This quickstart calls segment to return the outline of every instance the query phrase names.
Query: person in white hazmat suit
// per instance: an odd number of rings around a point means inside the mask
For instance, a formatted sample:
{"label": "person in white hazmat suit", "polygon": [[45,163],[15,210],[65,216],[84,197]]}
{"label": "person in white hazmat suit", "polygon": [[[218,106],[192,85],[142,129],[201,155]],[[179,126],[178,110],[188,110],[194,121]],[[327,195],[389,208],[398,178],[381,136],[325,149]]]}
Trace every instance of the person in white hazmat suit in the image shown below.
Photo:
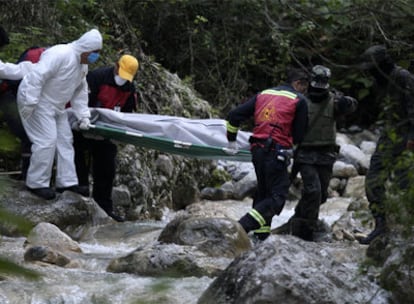
{"label": "person in white hazmat suit", "polygon": [[27,74],[31,71],[32,71],[35,65],[36,64],[29,61],[23,61],[17,64],[13,63],[4,62],[0,60],[0,79],[16,80],[20,80],[21,79]]}
{"label": "person in white hazmat suit", "polygon": [[26,180],[26,187],[35,194],[45,199],[54,199],[56,194],[51,185],[52,170],[56,154],[56,176],[55,183],[56,191],[61,192],[68,190],[83,194],[79,187],[74,162],[74,149],[72,144],[73,138],[65,107],[69,100],[78,120],[80,129],[88,129],[90,124],[90,112],[88,106],[88,87],[86,79],[89,63],[94,63],[99,57],[99,52],[102,48],[102,36],[98,30],[94,29],[85,33],[77,40],[67,44],[56,45],[47,49],[41,56],[40,60],[24,78],[19,86],[17,97],[17,103],[21,119],[28,136],[32,143],[32,154]]}

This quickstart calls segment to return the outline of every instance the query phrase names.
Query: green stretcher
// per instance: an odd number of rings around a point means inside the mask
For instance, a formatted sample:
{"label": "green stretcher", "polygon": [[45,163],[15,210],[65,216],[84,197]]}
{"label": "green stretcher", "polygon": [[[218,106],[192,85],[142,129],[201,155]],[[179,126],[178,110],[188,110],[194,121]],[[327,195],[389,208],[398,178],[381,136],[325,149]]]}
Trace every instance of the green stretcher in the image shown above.
{"label": "green stretcher", "polygon": [[211,160],[224,160],[246,162],[251,162],[251,153],[247,150],[239,150],[236,154],[232,155],[226,153],[226,148],[213,146],[195,144],[162,137],[152,136],[137,132],[116,127],[96,124],[90,127],[90,129],[83,132],[86,137],[89,135],[93,137],[101,137],[115,141],[150,149],[154,149],[163,152],[193,158]]}

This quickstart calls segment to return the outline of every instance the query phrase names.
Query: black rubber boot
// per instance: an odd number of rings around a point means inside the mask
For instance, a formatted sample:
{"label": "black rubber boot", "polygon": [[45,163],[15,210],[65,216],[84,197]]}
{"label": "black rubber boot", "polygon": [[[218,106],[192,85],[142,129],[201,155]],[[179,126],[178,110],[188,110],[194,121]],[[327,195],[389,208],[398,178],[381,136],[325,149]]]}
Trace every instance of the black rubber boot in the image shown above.
{"label": "black rubber boot", "polygon": [[56,194],[54,190],[50,188],[46,187],[42,188],[31,188],[27,187],[28,190],[38,196],[46,200],[54,199],[56,196]]}
{"label": "black rubber boot", "polygon": [[289,222],[291,223],[291,227],[292,235],[296,236],[306,241],[313,241],[313,222],[306,219],[294,218]]}
{"label": "black rubber boot", "polygon": [[89,187],[74,185],[72,186],[60,188],[56,188],[56,191],[60,193],[62,193],[65,191],[71,191],[79,194],[83,196],[88,197],[89,195]]}
{"label": "black rubber boot", "polygon": [[254,237],[258,239],[259,241],[263,241],[269,237],[270,235],[270,233],[261,233],[255,232],[254,235]]}
{"label": "black rubber boot", "polygon": [[254,218],[249,214],[245,214],[239,221],[239,222],[246,232],[247,233],[248,233],[253,230],[259,229],[260,227],[260,226]]}
{"label": "black rubber boot", "polygon": [[375,229],[366,237],[359,240],[359,243],[362,244],[367,245],[371,243],[375,238],[385,233],[387,230],[386,222],[385,217],[381,216],[376,216],[375,219]]}
{"label": "black rubber boot", "polygon": [[113,211],[108,211],[106,212],[108,216],[109,216],[117,222],[125,222],[125,218],[122,217],[118,215],[113,213]]}
{"label": "black rubber boot", "polygon": [[292,229],[292,221],[299,217],[295,213],[288,221],[280,226],[277,227],[271,232],[275,234],[287,235],[291,235],[293,234]]}

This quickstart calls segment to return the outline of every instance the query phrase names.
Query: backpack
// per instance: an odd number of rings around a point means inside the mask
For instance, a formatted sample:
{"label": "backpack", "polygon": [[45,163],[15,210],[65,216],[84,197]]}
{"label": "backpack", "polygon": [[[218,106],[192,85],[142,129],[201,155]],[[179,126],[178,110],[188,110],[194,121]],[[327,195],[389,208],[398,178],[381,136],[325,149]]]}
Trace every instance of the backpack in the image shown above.
{"label": "backpack", "polygon": [[39,61],[41,54],[47,49],[44,47],[33,46],[25,50],[20,56],[16,63],[19,63],[23,61],[31,61],[32,63],[36,63]]}

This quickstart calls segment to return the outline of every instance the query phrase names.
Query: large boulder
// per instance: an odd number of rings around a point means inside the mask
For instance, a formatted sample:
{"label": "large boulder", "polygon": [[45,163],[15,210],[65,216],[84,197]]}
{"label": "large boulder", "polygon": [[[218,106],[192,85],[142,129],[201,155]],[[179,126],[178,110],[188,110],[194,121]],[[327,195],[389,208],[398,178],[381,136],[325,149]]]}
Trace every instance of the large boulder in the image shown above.
{"label": "large boulder", "polygon": [[157,243],[150,246],[139,248],[126,256],[112,260],[107,268],[107,271],[117,273],[124,272],[142,276],[165,277],[198,277],[207,276],[211,277],[216,276],[224,269],[225,269],[232,260],[228,258],[217,258],[213,259],[193,246],[187,246],[172,244],[165,244]]}
{"label": "large boulder", "polygon": [[250,241],[245,232],[238,222],[228,218],[211,218],[193,217],[187,214],[180,214],[171,221],[160,234],[158,241],[166,243],[174,243],[180,245],[189,245],[194,246],[199,250],[213,257],[226,257],[233,258],[239,255],[243,252],[251,248]]}
{"label": "large boulder", "polygon": [[322,304],[335,303],[339,304],[352,303],[389,303],[389,295],[380,289],[378,285],[365,276],[360,275],[356,262],[361,261],[365,258],[365,249],[357,244],[335,244],[306,242],[292,236],[270,236],[266,241],[233,261],[217,278],[208,288],[198,300],[198,304],[213,304],[282,303],[293,304],[314,303]]}
{"label": "large boulder", "polygon": [[[34,226],[40,223],[45,222],[53,224],[63,231],[73,231],[82,226],[93,225],[111,222],[112,220],[97,204],[92,198],[87,198],[73,192],[67,191],[57,195],[55,199],[49,200],[45,200],[37,196],[26,190],[23,182],[11,180],[6,181],[7,187],[0,194],[0,207],[10,213],[21,217]],[[12,236],[19,236],[21,233],[15,224],[4,221],[0,225],[0,231],[3,235]]]}
{"label": "large boulder", "polygon": [[78,243],[71,239],[68,235],[64,233],[55,225],[48,223],[39,223],[31,230],[27,237],[25,244],[25,250],[24,259],[28,262],[39,262],[57,265],[63,267],[79,267],[75,257],[82,251]]}

